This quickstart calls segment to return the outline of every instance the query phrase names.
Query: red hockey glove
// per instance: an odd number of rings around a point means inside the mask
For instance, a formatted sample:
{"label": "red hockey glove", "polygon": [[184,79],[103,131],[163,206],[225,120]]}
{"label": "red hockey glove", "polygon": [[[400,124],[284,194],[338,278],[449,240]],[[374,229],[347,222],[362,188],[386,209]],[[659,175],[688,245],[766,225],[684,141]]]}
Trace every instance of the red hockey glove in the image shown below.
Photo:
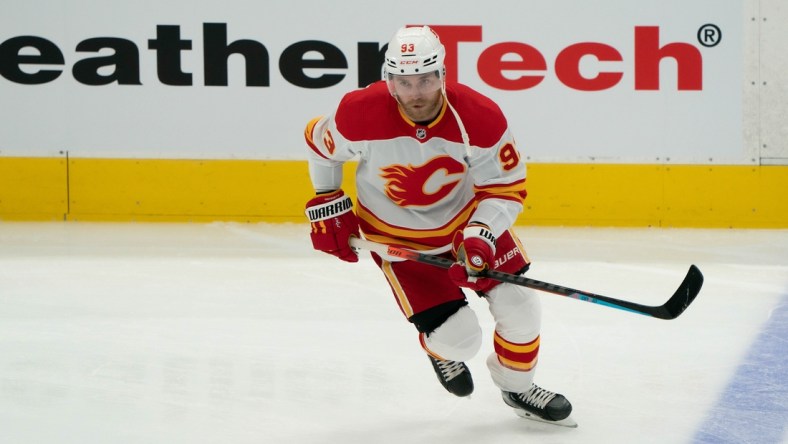
{"label": "red hockey glove", "polygon": [[313,247],[317,250],[331,254],[347,262],[358,262],[358,257],[348,244],[350,235],[359,237],[359,226],[357,218],[352,209],[352,201],[341,189],[330,193],[318,195],[307,202],[305,212],[311,224],[311,238]]}
{"label": "red hockey glove", "polygon": [[477,276],[490,268],[495,256],[495,245],[496,239],[488,227],[480,223],[470,222],[463,231],[454,238],[453,245],[457,262],[448,270],[449,276],[456,285],[478,291],[486,291],[495,281]]}

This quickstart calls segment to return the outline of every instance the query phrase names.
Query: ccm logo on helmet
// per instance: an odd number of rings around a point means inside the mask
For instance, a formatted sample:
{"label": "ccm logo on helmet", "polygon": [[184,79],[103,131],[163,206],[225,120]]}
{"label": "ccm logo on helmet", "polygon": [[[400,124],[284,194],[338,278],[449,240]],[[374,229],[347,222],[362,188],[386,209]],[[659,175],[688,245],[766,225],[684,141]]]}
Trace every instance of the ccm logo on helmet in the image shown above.
{"label": "ccm logo on helmet", "polygon": [[[117,37],[101,37],[89,38],[76,44],[75,51],[81,55],[69,70],[76,81],[85,85],[143,85],[140,58],[147,56],[155,58],[158,80],[165,85],[193,86],[192,74],[184,69],[183,57],[196,46],[201,49],[203,77],[205,86],[228,86],[228,59],[235,54],[244,57],[246,86],[270,87],[271,64],[277,65],[282,78],[295,86],[311,89],[329,88],[340,83],[347,76],[340,71],[349,68],[346,53],[331,43],[319,40],[298,41],[284,48],[273,63],[268,48],[258,41],[245,39],[228,41],[227,25],[223,23],[203,23],[202,42],[194,45],[191,39],[182,39],[179,25],[157,25],[155,37],[142,44],[154,55],[148,55],[133,41]],[[656,26],[634,26],[634,51],[625,57],[634,60],[634,90],[660,90],[660,62],[665,59],[676,60],[677,90],[703,90],[703,60],[699,49],[688,42],[660,42],[660,28]],[[624,74],[622,65],[625,55],[607,42],[583,42],[568,45],[552,58],[553,71],[560,82],[570,88],[582,91],[598,91],[612,88],[619,84]],[[539,85],[548,74],[548,58],[535,47],[523,42],[511,41],[491,44],[482,51],[476,63],[479,78],[491,87],[503,90],[526,90]],[[38,36],[25,35],[10,38],[0,44],[0,75],[11,82],[32,85],[52,82],[63,74],[66,62],[63,51],[54,42]],[[463,26],[445,25],[432,27],[445,47],[446,80],[454,82],[458,78],[460,44],[482,42],[482,26]],[[377,42],[357,42],[356,49],[358,86],[362,87],[379,80],[386,47]],[[590,59],[597,69],[595,74],[583,74],[580,69],[580,59]],[[312,57],[316,52],[321,58]]]}

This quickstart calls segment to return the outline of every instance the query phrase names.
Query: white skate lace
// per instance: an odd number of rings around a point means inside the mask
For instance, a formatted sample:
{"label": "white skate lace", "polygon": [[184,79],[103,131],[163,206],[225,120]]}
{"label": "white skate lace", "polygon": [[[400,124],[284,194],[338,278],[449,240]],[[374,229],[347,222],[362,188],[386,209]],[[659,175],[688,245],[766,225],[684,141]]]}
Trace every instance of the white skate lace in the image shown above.
{"label": "white skate lace", "polygon": [[536,407],[543,410],[545,407],[556,395],[555,393],[542,389],[535,384],[534,383],[528,392],[520,393],[516,395],[520,400],[528,404]]}
{"label": "white skate lace", "polygon": [[437,364],[440,369],[443,376],[446,381],[450,381],[464,372],[464,367],[461,362],[446,360],[437,360]]}

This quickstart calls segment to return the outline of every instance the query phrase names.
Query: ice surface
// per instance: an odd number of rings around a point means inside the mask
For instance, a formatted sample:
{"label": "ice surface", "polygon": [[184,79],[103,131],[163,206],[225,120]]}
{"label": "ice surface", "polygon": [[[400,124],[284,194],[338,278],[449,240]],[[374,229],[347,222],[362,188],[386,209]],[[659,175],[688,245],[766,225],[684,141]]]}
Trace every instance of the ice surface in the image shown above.
{"label": "ice surface", "polygon": [[[492,319],[483,300],[469,296],[486,335],[482,352],[469,363],[478,388],[470,399],[458,399],[444,392],[419,346],[415,329],[403,320],[381,273],[367,256],[355,265],[312,251],[305,225],[231,224],[5,223],[0,223],[0,443],[388,443],[616,443],[765,442],[785,442],[788,417],[788,337],[770,317],[788,302],[788,230],[752,230],[517,228],[534,263],[530,277],[651,305],[661,304],[674,292],[692,262],[699,266],[707,280],[695,303],[677,320],[663,321],[545,293],[542,344],[537,381],[542,387],[563,393],[573,402],[577,430],[523,421],[504,405],[490,380],[483,360],[492,350]],[[726,415],[740,401],[748,422],[734,432]],[[743,377],[762,397],[743,397],[734,388]]]}

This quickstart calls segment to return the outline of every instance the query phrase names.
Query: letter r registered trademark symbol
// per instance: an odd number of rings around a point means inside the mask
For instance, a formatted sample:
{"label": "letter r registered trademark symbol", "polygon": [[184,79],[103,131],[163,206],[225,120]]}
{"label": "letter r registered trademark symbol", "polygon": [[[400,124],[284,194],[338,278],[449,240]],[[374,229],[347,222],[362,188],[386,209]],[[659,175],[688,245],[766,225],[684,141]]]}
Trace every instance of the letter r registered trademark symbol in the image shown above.
{"label": "letter r registered trademark symbol", "polygon": [[697,34],[697,38],[700,44],[706,47],[712,47],[716,46],[720,43],[722,38],[722,34],[720,28],[713,24],[705,24],[699,28]]}

